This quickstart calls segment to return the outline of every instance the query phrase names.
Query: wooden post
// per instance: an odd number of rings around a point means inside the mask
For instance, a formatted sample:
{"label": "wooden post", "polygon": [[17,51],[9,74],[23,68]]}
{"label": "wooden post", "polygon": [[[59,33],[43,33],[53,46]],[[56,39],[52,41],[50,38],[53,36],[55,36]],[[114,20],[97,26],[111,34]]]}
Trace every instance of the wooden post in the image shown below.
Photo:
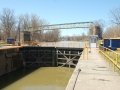
{"label": "wooden post", "polygon": [[116,66],[118,63],[118,54],[116,54]]}
{"label": "wooden post", "polygon": [[84,42],[84,46],[83,55],[83,61],[85,58],[85,44]]}
{"label": "wooden post", "polygon": [[88,59],[88,47],[86,47],[87,49],[87,61]]}
{"label": "wooden post", "polygon": [[[70,56],[71,52],[70,50],[69,52],[69,59],[67,60],[71,60],[71,54]],[[71,61],[67,64],[69,64],[69,69],[71,66]]]}

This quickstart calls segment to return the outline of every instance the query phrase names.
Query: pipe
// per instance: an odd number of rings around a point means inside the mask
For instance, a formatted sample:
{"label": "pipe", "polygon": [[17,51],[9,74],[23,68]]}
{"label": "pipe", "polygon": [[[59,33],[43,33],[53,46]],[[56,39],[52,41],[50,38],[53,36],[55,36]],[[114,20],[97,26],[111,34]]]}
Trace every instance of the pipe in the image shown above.
{"label": "pipe", "polygon": [[72,90],[75,90],[75,88],[77,81],[79,74],[81,71],[81,69],[78,69],[78,73],[74,83],[73,88]]}

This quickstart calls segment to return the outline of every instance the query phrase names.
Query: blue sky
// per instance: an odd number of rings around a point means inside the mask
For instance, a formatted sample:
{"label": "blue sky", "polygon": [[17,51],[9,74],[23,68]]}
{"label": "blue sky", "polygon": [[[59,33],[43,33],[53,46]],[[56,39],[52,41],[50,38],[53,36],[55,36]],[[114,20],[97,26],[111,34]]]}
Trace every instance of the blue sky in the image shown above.
{"label": "blue sky", "polygon": [[[36,14],[42,18],[40,19],[45,19],[47,21],[51,24],[64,23],[74,22],[78,22],[93,21],[100,20],[104,22],[105,26],[106,27],[110,25],[110,18],[111,20],[110,10],[112,10],[116,8],[120,7],[120,0],[0,0],[0,11],[2,11],[2,8],[9,8],[14,10],[17,16],[21,14],[27,14],[25,13],[33,14],[31,13]],[[62,35],[78,35],[84,32],[86,33],[88,31],[85,29],[77,29],[73,30],[74,29],[70,30],[62,30]]]}

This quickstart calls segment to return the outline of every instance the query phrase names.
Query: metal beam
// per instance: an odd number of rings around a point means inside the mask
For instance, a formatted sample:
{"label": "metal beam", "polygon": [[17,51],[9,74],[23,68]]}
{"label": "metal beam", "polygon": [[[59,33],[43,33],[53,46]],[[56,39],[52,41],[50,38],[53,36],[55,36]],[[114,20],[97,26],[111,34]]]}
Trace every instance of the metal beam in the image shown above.
{"label": "metal beam", "polygon": [[[79,56],[80,58],[80,56],[82,53],[83,52],[76,54],[71,54],[71,51],[68,52],[70,53],[66,53],[65,50],[63,54],[60,50],[57,50],[57,55],[60,55],[64,57],[65,58],[57,57],[57,59],[61,60],[65,60],[65,62],[56,62],[59,64],[63,64],[59,67],[64,67],[65,65],[69,65],[69,67],[72,65],[76,66],[77,65],[72,62],[76,60],[75,59]],[[78,50],[78,52],[79,52],[79,51]],[[71,58],[71,56],[72,56],[72,57]],[[77,60],[78,62],[78,59]]]}
{"label": "metal beam", "polygon": [[73,23],[67,23],[59,24],[45,25],[39,26],[37,30],[33,30],[33,28],[31,27],[29,27],[29,30],[24,30],[27,31],[34,31],[34,32],[42,30],[51,30],[64,29],[68,29],[81,28],[90,28],[90,26],[94,23],[92,22],[77,22]]}

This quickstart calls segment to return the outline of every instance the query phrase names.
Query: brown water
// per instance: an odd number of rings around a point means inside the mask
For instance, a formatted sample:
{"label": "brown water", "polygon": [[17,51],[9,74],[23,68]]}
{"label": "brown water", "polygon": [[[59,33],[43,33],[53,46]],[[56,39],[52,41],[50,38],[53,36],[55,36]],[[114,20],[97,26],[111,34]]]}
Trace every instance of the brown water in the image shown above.
{"label": "brown water", "polygon": [[74,69],[73,68],[57,67],[42,67],[44,68],[39,68],[33,72],[24,77],[13,83],[1,90],[65,90],[65,88],[70,78],[70,76],[71,76]]}

